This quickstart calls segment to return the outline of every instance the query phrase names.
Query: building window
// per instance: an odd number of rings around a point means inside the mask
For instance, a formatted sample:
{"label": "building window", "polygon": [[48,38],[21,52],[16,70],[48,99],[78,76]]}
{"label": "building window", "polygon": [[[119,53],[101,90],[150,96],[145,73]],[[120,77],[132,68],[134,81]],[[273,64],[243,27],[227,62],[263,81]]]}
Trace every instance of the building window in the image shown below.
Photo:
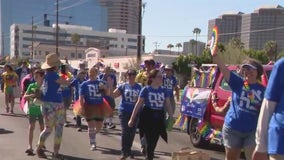
{"label": "building window", "polygon": [[71,58],[75,58],[75,53],[71,53]]}
{"label": "building window", "polygon": [[78,53],[78,58],[82,58],[82,53]]}
{"label": "building window", "polygon": [[45,55],[46,57],[49,53],[47,50],[45,53]]}
{"label": "building window", "polygon": [[120,39],[123,41],[124,41],[124,38]]}
{"label": "building window", "polygon": [[121,45],[121,48],[124,48],[124,45]]}

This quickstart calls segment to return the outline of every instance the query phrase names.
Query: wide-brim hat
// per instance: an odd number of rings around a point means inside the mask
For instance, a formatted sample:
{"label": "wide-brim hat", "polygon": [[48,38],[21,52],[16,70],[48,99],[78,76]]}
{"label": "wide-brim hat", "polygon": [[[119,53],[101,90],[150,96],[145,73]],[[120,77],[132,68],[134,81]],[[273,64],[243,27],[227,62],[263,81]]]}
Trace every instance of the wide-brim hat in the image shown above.
{"label": "wide-brim hat", "polygon": [[51,53],[47,55],[46,58],[45,62],[41,65],[42,70],[43,69],[47,69],[58,66],[62,63],[61,62],[57,54],[55,53]]}

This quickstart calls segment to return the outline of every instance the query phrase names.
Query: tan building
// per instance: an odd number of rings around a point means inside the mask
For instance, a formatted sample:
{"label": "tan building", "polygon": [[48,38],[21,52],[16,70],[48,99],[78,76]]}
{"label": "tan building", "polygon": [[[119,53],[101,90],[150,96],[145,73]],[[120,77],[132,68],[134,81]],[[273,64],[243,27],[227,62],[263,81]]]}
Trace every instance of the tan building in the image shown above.
{"label": "tan building", "polygon": [[208,25],[208,40],[210,40],[212,35],[212,30],[215,25],[218,26],[219,34],[219,42],[223,44],[227,44],[232,38],[240,38],[241,36],[241,25],[243,12],[226,12],[215,19],[209,20]]}
{"label": "tan building", "polygon": [[284,23],[284,9],[282,6],[278,5],[274,5],[272,6],[264,6],[260,7],[253,12],[253,13],[248,14],[244,14],[242,17],[242,28],[241,41],[245,44],[245,48],[251,48],[255,49],[260,50],[264,48],[266,42],[271,40],[276,41],[278,53],[284,50],[284,27],[283,29]]}
{"label": "tan building", "polygon": [[138,8],[138,4],[139,0],[98,0],[102,6],[106,7],[108,12],[107,22],[108,28],[113,28],[117,29],[126,30],[128,34],[137,34],[138,32]]}

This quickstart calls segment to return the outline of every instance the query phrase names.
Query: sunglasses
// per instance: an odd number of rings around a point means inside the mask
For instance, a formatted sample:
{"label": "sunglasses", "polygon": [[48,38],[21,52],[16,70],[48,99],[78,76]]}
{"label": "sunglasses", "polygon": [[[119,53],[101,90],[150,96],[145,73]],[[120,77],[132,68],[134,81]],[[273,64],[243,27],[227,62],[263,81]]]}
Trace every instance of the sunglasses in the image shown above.
{"label": "sunglasses", "polygon": [[132,73],[128,74],[128,76],[136,76],[136,74],[135,73]]}

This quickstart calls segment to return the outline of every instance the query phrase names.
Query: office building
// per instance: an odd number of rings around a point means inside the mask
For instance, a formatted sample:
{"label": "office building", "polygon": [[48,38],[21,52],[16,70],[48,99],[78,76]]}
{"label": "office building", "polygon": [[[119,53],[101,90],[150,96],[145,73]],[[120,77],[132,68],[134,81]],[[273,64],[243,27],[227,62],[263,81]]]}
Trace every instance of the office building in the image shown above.
{"label": "office building", "polygon": [[245,14],[241,12],[231,13],[226,13],[215,19],[209,20],[208,31],[208,41],[211,39],[212,29],[214,25],[217,25],[219,29],[219,43],[227,44],[233,38],[239,38],[243,42],[246,49],[252,49],[261,50],[265,48],[266,42],[271,41],[276,41],[277,45],[277,53],[284,51],[284,8],[279,5],[272,5],[270,6],[262,6],[258,8],[252,13]]}
{"label": "office building", "polygon": [[252,48],[258,50],[260,50],[264,48],[266,42],[272,40],[272,41],[276,41],[277,45],[277,50],[279,51],[283,51],[284,49],[284,9],[282,6],[278,5],[273,5],[275,6],[264,6],[260,7],[253,12],[254,13],[244,14],[242,17],[242,29],[241,40],[244,44],[246,49],[247,48]]}
{"label": "office building", "polygon": [[[198,41],[191,39],[193,40],[191,40],[187,42],[183,42],[183,52],[181,53],[185,54],[196,55],[198,56],[202,55],[204,48],[205,50],[205,46],[206,44],[204,42]],[[197,41],[197,45],[196,43]]]}
{"label": "office building", "polygon": [[[91,27],[71,25],[59,24],[59,34],[58,38],[59,44],[59,55],[63,58],[66,56],[72,59],[77,58],[84,58],[82,51],[90,47],[98,48],[106,52],[105,56],[113,56],[132,55],[136,55],[137,51],[137,34],[128,34],[123,30],[114,29],[110,29],[106,32],[92,30]],[[11,27],[11,52],[11,57],[23,57],[21,58],[38,57],[34,55],[41,54],[42,57],[51,52],[55,52],[55,43],[56,39],[55,32],[56,31],[54,27],[42,26],[38,26],[33,29],[32,25],[18,24],[13,24]],[[79,35],[80,40],[77,44],[79,49],[75,56],[75,45],[72,41],[72,37],[75,33]],[[45,50],[40,50],[36,47],[42,47]],[[65,55],[69,53],[71,55]],[[32,57],[32,53],[34,54]]]}
{"label": "office building", "polygon": [[138,9],[139,0],[98,0],[102,6],[106,7],[108,11],[107,23],[108,27],[109,28],[114,28],[118,29],[125,30],[130,34],[137,34],[138,32]]}
{"label": "office building", "polygon": [[232,38],[240,38],[241,36],[241,25],[243,12],[227,12],[215,19],[209,20],[208,27],[208,40],[211,40],[212,30],[215,25],[218,26],[219,32],[219,42],[223,44],[227,44]]}

